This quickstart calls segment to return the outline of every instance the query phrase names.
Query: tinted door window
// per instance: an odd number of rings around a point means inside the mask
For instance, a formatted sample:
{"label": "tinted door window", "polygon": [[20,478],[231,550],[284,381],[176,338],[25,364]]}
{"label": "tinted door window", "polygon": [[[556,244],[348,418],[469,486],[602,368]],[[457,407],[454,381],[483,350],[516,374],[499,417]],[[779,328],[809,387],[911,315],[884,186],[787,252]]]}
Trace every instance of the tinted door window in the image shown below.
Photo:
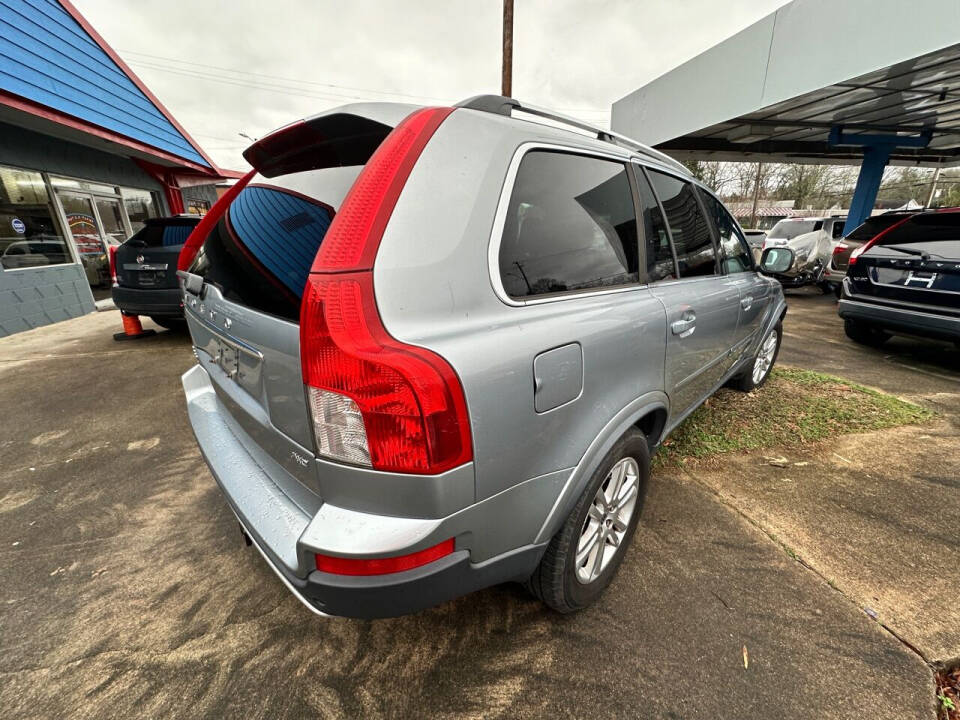
{"label": "tinted door window", "polygon": [[834,221],[832,228],[832,239],[838,239],[842,238],[843,232],[845,222],[841,220]]}
{"label": "tinted door window", "polygon": [[724,270],[727,274],[753,271],[752,257],[748,243],[741,233],[735,221],[719,200],[709,193],[701,192],[708,213],[716,228],[722,252],[722,263]]}
{"label": "tinted door window", "polygon": [[681,278],[703,276],[716,274],[716,252],[707,222],[700,208],[694,187],[689,183],[655,171],[650,171],[651,182],[664,208],[671,231]]}
{"label": "tinted door window", "polygon": [[653,192],[642,170],[638,168],[636,173],[641,209],[641,223],[646,244],[646,258],[648,282],[653,283],[663,280],[676,279],[676,268],[667,225]]}
{"label": "tinted door window", "polygon": [[520,164],[507,213],[499,255],[499,266],[504,289],[514,298],[635,283],[639,280],[637,228],[632,195],[625,166],[620,163],[570,154],[547,151],[534,151],[526,154]]}

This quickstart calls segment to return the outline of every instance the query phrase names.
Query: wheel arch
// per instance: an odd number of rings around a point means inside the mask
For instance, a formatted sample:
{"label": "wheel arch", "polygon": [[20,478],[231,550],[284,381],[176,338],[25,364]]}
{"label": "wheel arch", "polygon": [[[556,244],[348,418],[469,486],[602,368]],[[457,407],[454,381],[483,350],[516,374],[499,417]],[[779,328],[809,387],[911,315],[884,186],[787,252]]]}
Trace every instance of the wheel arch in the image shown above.
{"label": "wheel arch", "polygon": [[[663,391],[653,391],[639,397],[620,410],[604,427],[586,450],[566,481],[555,503],[536,536],[535,543],[547,542],[557,531],[576,503],[590,477],[616,442],[630,429],[637,428],[646,434],[651,452],[660,439],[669,413],[669,399]],[[652,439],[653,435],[647,434],[645,428],[657,433],[656,443]]]}

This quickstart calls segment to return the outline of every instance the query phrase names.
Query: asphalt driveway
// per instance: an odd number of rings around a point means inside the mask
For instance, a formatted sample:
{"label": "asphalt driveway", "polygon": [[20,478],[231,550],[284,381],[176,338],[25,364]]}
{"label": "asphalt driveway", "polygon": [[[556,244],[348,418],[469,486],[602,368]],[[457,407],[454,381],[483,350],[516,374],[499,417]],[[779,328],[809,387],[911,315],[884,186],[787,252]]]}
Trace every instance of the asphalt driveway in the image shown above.
{"label": "asphalt driveway", "polygon": [[[795,560],[755,515],[739,490],[726,497],[702,477],[682,474],[655,476],[643,521],[620,575],[597,606],[570,618],[551,614],[513,585],[493,588],[414,616],[383,621],[319,620],[303,608],[241,540],[236,523],[201,460],[187,423],[178,376],[194,362],[187,339],[167,332],[137,343],[117,344],[109,336],[120,325],[117,313],[102,313],[0,340],[0,403],[5,431],[0,438],[0,703],[6,717],[305,717],[448,717],[842,718],[934,718],[932,671],[919,655],[864,613],[860,600],[828,574]],[[882,369],[861,381],[905,394],[897,372],[931,403],[953,403],[950,365],[898,346],[865,364]],[[792,302],[782,360],[799,365],[812,362],[825,326],[834,340],[837,321],[824,300],[810,297]],[[862,371],[845,347],[833,372]],[[940,531],[956,546],[956,523]],[[952,449],[940,462],[960,459]],[[945,486],[947,503],[959,494]],[[816,502],[813,492],[796,502]]]}

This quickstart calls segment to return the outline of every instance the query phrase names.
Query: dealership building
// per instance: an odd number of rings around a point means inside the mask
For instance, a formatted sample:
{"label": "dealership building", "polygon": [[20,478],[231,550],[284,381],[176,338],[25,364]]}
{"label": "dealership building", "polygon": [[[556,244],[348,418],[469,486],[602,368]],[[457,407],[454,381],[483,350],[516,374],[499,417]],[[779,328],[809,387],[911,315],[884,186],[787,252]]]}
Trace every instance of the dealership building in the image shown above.
{"label": "dealership building", "polygon": [[136,233],[146,218],[186,212],[204,212],[217,199],[216,184],[239,174],[219,169],[167,110],[67,0],[0,0],[0,271],[0,337],[95,310],[95,299],[109,297],[109,247]]}

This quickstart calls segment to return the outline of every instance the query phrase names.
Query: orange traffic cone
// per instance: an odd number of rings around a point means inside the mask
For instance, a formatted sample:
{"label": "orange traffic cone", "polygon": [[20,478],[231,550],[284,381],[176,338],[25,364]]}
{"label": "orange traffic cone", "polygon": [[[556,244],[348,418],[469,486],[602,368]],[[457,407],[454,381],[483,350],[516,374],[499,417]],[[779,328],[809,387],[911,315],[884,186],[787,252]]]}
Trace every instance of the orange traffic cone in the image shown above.
{"label": "orange traffic cone", "polygon": [[155,335],[157,331],[150,329],[144,330],[138,316],[121,312],[124,332],[114,334],[113,336],[115,341],[132,340]]}

